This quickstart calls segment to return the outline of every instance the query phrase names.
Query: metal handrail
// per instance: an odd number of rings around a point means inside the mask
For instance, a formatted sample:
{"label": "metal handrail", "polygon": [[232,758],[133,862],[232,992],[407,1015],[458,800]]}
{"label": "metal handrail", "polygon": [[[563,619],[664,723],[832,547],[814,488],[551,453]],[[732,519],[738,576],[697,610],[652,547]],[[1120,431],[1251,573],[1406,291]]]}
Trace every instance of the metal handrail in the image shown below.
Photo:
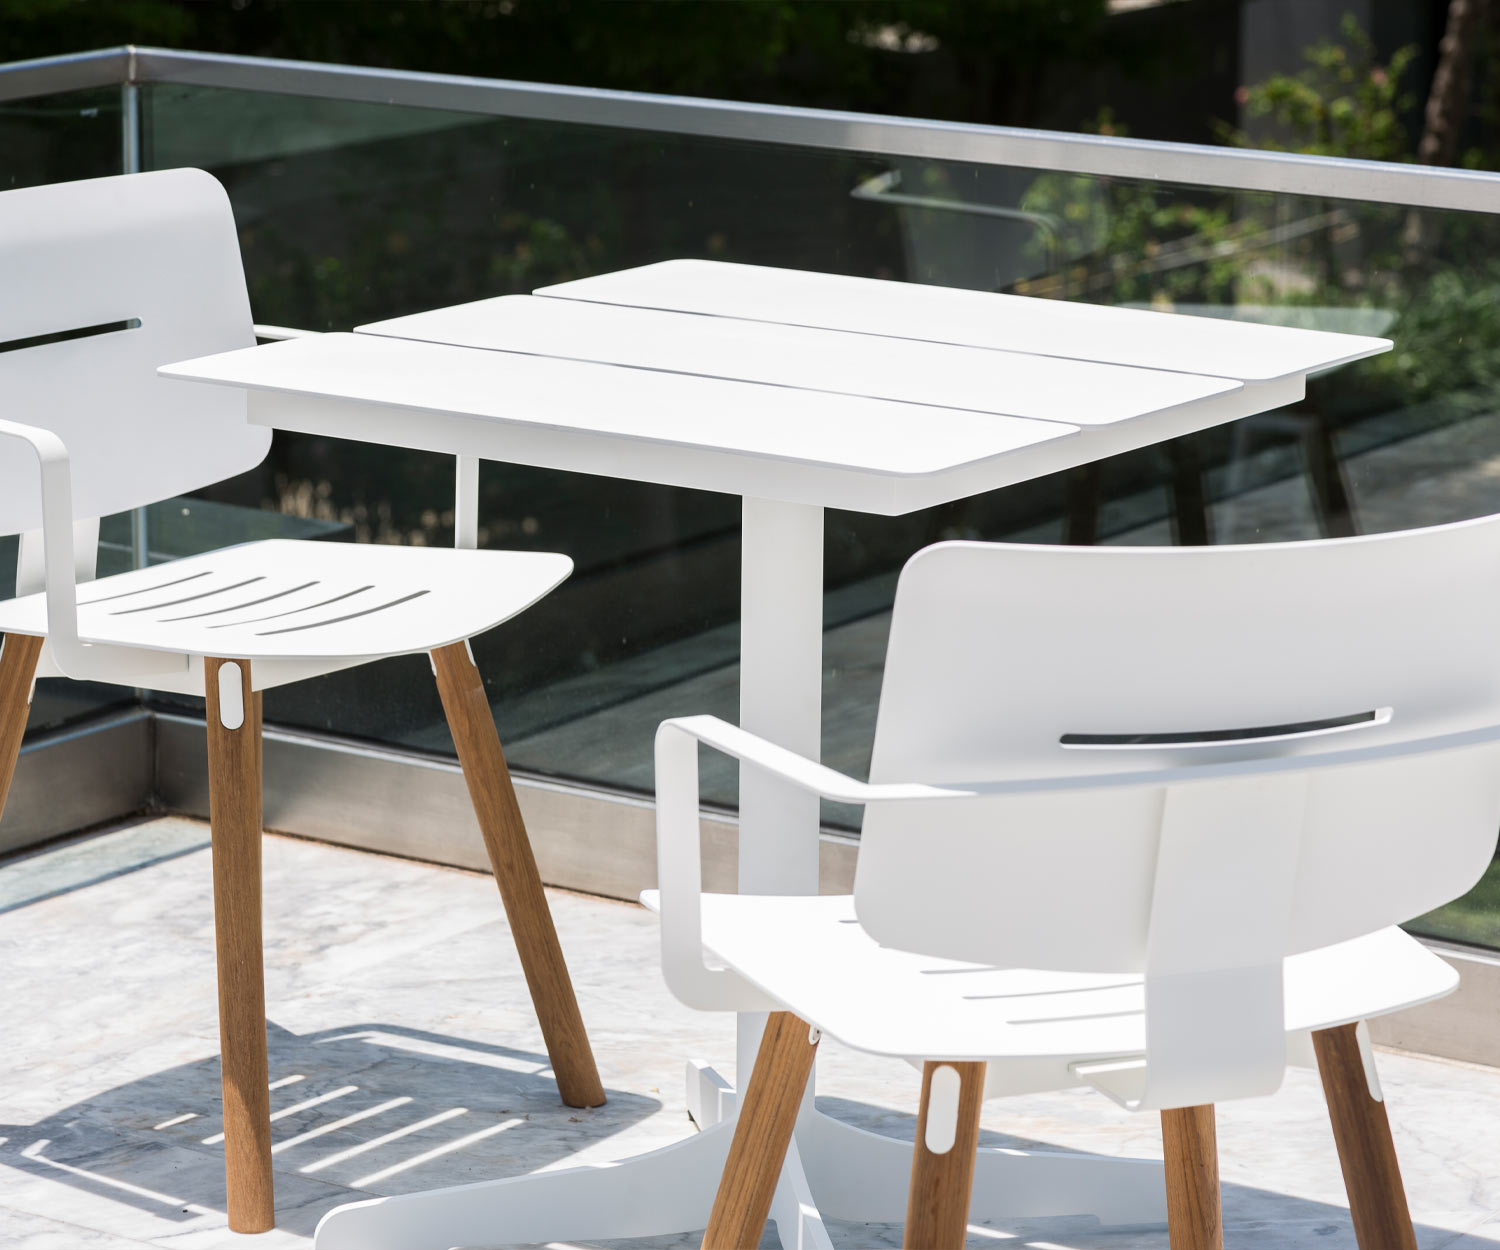
{"label": "metal handrail", "polygon": [[1500,213],[1500,174],[1481,171],[928,120],[656,94],[139,47],[135,46],[0,65],[0,101],[106,85],[179,84],[343,100],[880,155],[928,158],[1178,184],[1485,213]]}
{"label": "metal handrail", "polygon": [[103,50],[0,64],[0,102],[62,92],[127,84],[134,81],[133,48],[121,47]]}

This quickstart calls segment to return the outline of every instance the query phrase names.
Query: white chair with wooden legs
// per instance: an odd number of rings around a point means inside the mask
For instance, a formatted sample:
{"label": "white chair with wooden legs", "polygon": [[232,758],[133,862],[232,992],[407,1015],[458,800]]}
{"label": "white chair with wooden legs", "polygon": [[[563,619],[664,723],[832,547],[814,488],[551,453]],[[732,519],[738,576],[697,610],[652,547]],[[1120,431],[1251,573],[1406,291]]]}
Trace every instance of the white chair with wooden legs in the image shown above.
{"label": "white chair with wooden legs", "polygon": [[[1467,891],[1491,862],[1500,815],[1500,671],[1491,649],[1500,618],[1500,517],[1423,530],[1303,544],[1141,549],[941,544],[915,555],[899,581],[868,784],[854,780],[709,716],[666,721],[656,739],[660,905],[665,976],[682,1001],[707,1010],[770,1011],[703,1244],[714,1249],[758,1245],[819,1036],[923,1064],[921,1110],[911,1165],[906,1246],[932,1250],[963,1245],[982,1097],[1091,1085],[1130,1109],[1161,1113],[1172,1250],[1209,1250],[1222,1244],[1213,1103],[1273,1093],[1310,1035],[1325,1089],[1359,1244],[1365,1250],[1413,1250],[1416,1244],[1363,1020],[1444,995],[1458,982],[1449,965],[1394,926]],[[789,897],[702,893],[696,760],[701,743],[822,797],[866,806],[853,896]]]}
{"label": "white chair with wooden legs", "polygon": [[244,393],[189,386],[157,377],[160,365],[254,344],[233,215],[221,185],[200,170],[175,170],[0,193],[0,462],[0,534],[21,533],[17,598],[0,604],[0,809],[12,778],[35,677],[66,676],[206,697],[229,1225],[238,1232],[264,1231],[274,1225],[261,932],[261,691],[389,656],[428,652],[564,1103],[597,1106],[605,1099],[469,640],[532,605],[567,576],[572,564],[565,555],[276,541],[247,544],[94,581],[98,518],[192,490],[254,467],[267,452],[271,431],[247,424]]}

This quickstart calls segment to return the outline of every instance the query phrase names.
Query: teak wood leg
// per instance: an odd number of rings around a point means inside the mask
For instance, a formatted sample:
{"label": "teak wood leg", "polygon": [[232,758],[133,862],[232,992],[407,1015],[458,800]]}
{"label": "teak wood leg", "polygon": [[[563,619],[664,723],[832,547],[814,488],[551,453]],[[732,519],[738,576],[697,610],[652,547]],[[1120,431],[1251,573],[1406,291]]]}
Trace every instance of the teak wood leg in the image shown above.
{"label": "teak wood leg", "polygon": [[985,1079],[984,1062],[929,1062],[924,1063],[921,1101],[913,1155],[903,1247],[907,1250],[961,1250],[965,1244]]}
{"label": "teak wood leg", "polygon": [[1207,1105],[1161,1111],[1164,1153],[1170,1250],[1222,1250],[1223,1240],[1214,1107]]}
{"label": "teak wood leg", "polygon": [[536,865],[482,681],[464,642],[430,652],[443,706],[536,1011],[563,1103],[575,1107],[593,1107],[606,1100]]}
{"label": "teak wood leg", "polygon": [[737,1250],[759,1246],[816,1053],[818,1035],[802,1020],[787,1011],[769,1015],[736,1121],[733,1136],[702,1244],[703,1250]]}
{"label": "teak wood leg", "polygon": [[1360,1050],[1355,1024],[1314,1032],[1312,1037],[1350,1205],[1357,1242],[1362,1250],[1416,1250],[1417,1245],[1384,1102],[1372,1097]]}
{"label": "teak wood leg", "polygon": [[[205,662],[213,885],[217,956],[228,1223],[232,1232],[264,1232],[275,1226],[269,1114],[268,1065],[262,947],[261,820],[262,807],[260,695],[252,693],[249,663],[208,658]],[[237,664],[238,674],[226,676],[226,700],[220,699],[220,668]]]}
{"label": "teak wood leg", "polygon": [[43,643],[43,638],[26,635],[6,634],[0,641],[0,817],[3,815],[29,712],[32,683]]}

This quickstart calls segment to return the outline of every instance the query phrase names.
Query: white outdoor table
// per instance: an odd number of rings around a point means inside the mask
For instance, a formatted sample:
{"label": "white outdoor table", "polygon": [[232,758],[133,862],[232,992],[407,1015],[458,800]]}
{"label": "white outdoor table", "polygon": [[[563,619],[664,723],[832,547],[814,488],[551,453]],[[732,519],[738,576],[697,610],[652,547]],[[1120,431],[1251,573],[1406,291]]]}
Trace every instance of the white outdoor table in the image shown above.
{"label": "white outdoor table", "polygon": [[[245,388],[251,422],[294,431],[665,484],[733,493],[743,498],[740,720],[745,728],[810,757],[820,756],[823,514],[828,506],[891,516],[952,501],[1298,401],[1308,374],[1390,349],[1385,339],[713,262],[673,261],[505,297],[167,366],[164,375]],[[729,1141],[732,1097],[707,1068],[691,1065],[689,1099],[702,1134],[620,1164],[539,1174],[343,1207],[319,1226],[319,1250],[443,1250],[454,1245],[652,1236],[704,1227]],[[904,1219],[911,1145],[839,1123],[813,1109],[810,1090],[772,1211],[784,1247],[830,1247],[820,1216],[887,1223]],[[1160,1164],[1054,1152],[983,1150],[976,1169],[972,1218],[986,1221],[1092,1212],[1108,1225],[1165,1220]],[[740,785],[739,890],[766,893],[815,893],[818,885],[818,800],[745,770]],[[750,1072],[762,1018],[741,1017],[736,1071]]]}

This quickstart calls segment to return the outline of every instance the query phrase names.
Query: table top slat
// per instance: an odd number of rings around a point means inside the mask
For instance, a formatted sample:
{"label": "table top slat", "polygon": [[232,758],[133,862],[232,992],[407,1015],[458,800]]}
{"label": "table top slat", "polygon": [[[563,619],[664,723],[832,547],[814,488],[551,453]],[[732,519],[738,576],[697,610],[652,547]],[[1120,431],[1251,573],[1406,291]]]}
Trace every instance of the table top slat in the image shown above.
{"label": "table top slat", "polygon": [[1253,382],[1307,374],[1389,350],[1393,344],[1386,339],[1240,321],[766,267],[697,260],[673,260],[540,288],[537,296],[755,320],[1213,376]]}
{"label": "table top slat", "polygon": [[245,349],[165,366],[164,376],[351,403],[350,429],[335,436],[358,437],[357,404],[432,412],[556,430],[577,438],[590,436],[805,464],[899,478],[937,474],[1043,442],[1077,436],[1078,428],[1069,424],[703,377],[358,334],[326,334]]}
{"label": "table top slat", "polygon": [[1227,379],[841,331],[569,300],[507,295],[357,327],[360,333],[726,379],[1092,426],[1139,418],[1238,389],[1242,383]]}

